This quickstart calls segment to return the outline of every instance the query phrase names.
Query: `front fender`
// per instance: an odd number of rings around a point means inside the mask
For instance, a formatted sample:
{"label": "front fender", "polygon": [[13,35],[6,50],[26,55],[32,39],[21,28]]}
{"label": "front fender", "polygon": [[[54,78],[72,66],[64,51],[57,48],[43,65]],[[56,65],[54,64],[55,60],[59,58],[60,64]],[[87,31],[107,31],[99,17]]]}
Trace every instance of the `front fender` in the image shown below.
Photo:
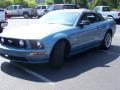
{"label": "front fender", "polygon": [[63,33],[60,33],[52,35],[42,41],[46,44],[48,52],[48,53],[52,53],[51,52],[54,46],[59,40],[64,39],[68,40],[70,43],[70,39],[69,39],[67,34]]}
{"label": "front fender", "polygon": [[53,36],[54,44],[55,45],[59,40],[64,39],[68,40],[70,43],[70,40],[67,34],[63,33],[58,33],[60,34],[56,34]]}

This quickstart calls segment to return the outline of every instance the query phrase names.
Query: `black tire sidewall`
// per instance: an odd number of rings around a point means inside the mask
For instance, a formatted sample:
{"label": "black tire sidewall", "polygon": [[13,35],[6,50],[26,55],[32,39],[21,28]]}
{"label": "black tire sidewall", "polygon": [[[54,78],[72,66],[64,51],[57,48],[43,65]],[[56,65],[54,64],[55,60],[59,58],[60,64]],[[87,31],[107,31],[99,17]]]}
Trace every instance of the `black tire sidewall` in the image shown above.
{"label": "black tire sidewall", "polygon": [[65,42],[63,41],[61,41],[57,43],[53,49],[51,56],[50,63],[51,66],[59,68],[63,66],[65,53]]}
{"label": "black tire sidewall", "polygon": [[4,32],[3,31],[3,28],[0,28],[0,33]]}
{"label": "black tire sidewall", "polygon": [[29,18],[29,14],[27,13],[25,13],[23,14],[24,18]]}

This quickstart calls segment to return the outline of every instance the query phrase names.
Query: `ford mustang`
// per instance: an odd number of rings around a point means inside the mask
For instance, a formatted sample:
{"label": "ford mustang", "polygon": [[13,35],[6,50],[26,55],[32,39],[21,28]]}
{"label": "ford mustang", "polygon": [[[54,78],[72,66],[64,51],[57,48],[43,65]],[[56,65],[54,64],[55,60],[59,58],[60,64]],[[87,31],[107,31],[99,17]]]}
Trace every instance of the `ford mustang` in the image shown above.
{"label": "ford mustang", "polygon": [[70,56],[83,51],[90,49],[94,47],[100,47],[103,49],[109,49],[111,45],[112,39],[114,35],[116,30],[116,26],[114,20],[112,19],[105,19],[99,14],[86,9],[73,9],[69,10],[58,10],[50,12],[45,15],[39,19],[39,23],[31,25],[20,27],[22,28],[17,28],[3,32],[0,36],[0,55],[1,55],[9,59],[10,61],[28,63],[39,63],[48,62],[53,66],[60,67],[63,65],[64,59]]}

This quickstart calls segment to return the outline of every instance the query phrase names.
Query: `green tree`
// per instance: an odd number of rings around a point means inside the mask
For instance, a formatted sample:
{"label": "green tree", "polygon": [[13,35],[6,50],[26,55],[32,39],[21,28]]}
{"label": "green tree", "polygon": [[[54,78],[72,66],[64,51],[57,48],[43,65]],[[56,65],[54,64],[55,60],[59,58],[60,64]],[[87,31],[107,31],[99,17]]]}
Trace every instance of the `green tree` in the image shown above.
{"label": "green tree", "polygon": [[63,0],[64,3],[70,3],[68,4],[72,3],[72,0]]}
{"label": "green tree", "polygon": [[15,4],[19,4],[24,5],[30,7],[34,7],[36,4],[37,6],[37,4],[36,0],[0,0],[0,7],[7,7],[8,5]]}
{"label": "green tree", "polygon": [[56,3],[57,4],[64,3],[63,0],[53,0],[55,4]]}
{"label": "green tree", "polygon": [[80,8],[86,8],[88,3],[87,0],[72,0],[71,2],[76,4],[80,6]]}
{"label": "green tree", "polygon": [[19,4],[24,5],[29,7],[33,7],[37,4],[36,0],[13,0],[14,5],[15,4]]}
{"label": "green tree", "polygon": [[52,0],[45,0],[45,4],[49,5],[54,3],[54,1]]}
{"label": "green tree", "polygon": [[13,4],[12,0],[0,0],[0,7],[3,7],[4,8],[8,6],[9,5]]}

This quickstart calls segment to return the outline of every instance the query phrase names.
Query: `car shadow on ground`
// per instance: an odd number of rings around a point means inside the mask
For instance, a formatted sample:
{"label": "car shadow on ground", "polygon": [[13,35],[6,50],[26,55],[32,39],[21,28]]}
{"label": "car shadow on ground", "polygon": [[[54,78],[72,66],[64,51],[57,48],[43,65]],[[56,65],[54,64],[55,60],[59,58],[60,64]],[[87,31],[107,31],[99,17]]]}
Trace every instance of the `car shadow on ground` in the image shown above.
{"label": "car shadow on ground", "polygon": [[[26,68],[32,71],[49,79],[54,82],[58,82],[63,80],[70,79],[85,73],[85,72],[89,71],[98,67],[105,67],[107,68],[112,67],[108,64],[110,63],[117,59],[120,55],[120,46],[117,46],[113,45],[110,50],[104,51],[106,52],[97,49],[93,49],[85,52],[84,53],[80,53],[76,55],[71,57],[70,59],[66,60],[64,65],[63,68],[59,69],[50,68],[48,65],[49,64],[34,64],[36,65],[30,64],[20,64],[21,66]],[[18,78],[27,80],[37,82],[43,82],[43,81],[38,79],[33,76],[29,75],[28,73],[24,72],[11,64],[12,63],[4,62],[1,66],[1,70],[5,73],[14,77],[16,77]],[[107,52],[112,52],[113,50],[113,53],[109,53]]]}

